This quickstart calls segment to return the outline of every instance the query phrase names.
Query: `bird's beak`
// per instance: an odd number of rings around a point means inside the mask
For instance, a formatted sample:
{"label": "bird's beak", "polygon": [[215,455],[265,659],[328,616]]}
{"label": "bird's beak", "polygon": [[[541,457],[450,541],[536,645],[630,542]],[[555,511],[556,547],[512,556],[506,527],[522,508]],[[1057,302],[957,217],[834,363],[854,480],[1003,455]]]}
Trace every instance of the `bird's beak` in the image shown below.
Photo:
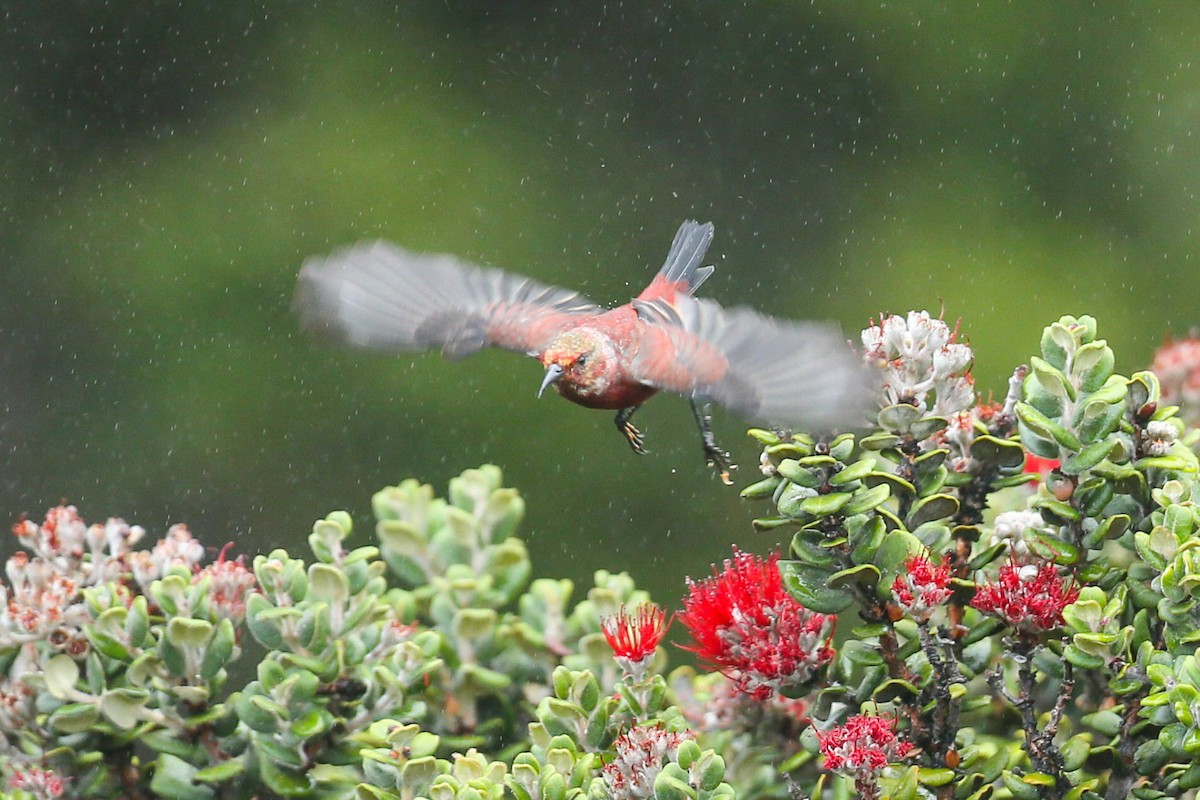
{"label": "bird's beak", "polygon": [[562,366],[556,363],[552,363],[547,367],[545,375],[538,392],[537,395],[540,398],[544,392],[549,386],[557,381],[564,373]]}

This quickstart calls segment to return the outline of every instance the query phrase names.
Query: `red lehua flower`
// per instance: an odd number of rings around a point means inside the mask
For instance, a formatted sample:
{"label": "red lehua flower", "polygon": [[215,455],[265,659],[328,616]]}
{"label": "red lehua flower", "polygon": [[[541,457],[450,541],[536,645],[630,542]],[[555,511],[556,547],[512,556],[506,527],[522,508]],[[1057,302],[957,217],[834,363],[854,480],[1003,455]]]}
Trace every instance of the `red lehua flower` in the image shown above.
{"label": "red lehua flower", "polygon": [[1062,578],[1054,564],[1049,562],[1025,563],[1012,560],[1000,567],[997,581],[979,585],[971,605],[978,610],[998,616],[1020,633],[1037,633],[1055,628],[1063,623],[1062,610],[1078,598],[1079,589],[1072,580]]}
{"label": "red lehua flower", "polygon": [[855,780],[860,792],[873,790],[880,774],[889,764],[900,761],[908,755],[910,747],[895,731],[895,717],[856,715],[847,720],[846,724],[818,734],[820,752],[824,757],[824,768],[842,774]]}
{"label": "red lehua flower", "polygon": [[951,567],[948,561],[942,560],[935,564],[929,557],[923,554],[909,556],[905,564],[905,573],[896,577],[891,588],[897,604],[918,621],[927,621],[935,608],[946,602],[952,594],[949,584],[951,577]]}
{"label": "red lehua flower", "polygon": [[14,767],[8,782],[9,788],[26,792],[39,800],[57,798],[62,796],[66,790],[66,780],[51,770],[30,766],[30,767]]}
{"label": "red lehua flower", "polygon": [[766,559],[734,549],[733,559],[724,561],[724,570],[700,582],[688,581],[689,590],[680,619],[690,632],[696,644],[687,648],[730,677],[740,691],[765,699],[774,692],[806,684],[819,668],[832,660],[834,653],[831,643],[836,617],[811,612],[784,590],[777,553]]}
{"label": "red lehua flower", "polygon": [[616,614],[606,617],[601,624],[602,631],[617,659],[625,659],[631,662],[642,662],[652,657],[671,623],[662,607],[652,604],[644,604],[631,611],[623,605]]}
{"label": "red lehua flower", "polygon": [[970,412],[974,418],[986,425],[990,425],[1001,413],[1004,409],[1004,404],[999,402],[991,401],[993,402],[982,402],[976,405]]}
{"label": "red lehua flower", "polygon": [[1029,484],[1037,484],[1043,476],[1060,467],[1061,463],[1059,459],[1043,457],[1027,451],[1025,458],[1023,471],[1029,473],[1034,473],[1035,477],[1031,478]]}
{"label": "red lehua flower", "polygon": [[221,550],[217,560],[194,574],[193,583],[198,583],[206,578],[210,580],[209,597],[212,607],[218,616],[230,618],[235,624],[240,624],[245,617],[247,596],[257,587],[257,579],[252,570],[245,565],[243,556],[227,560],[226,555],[233,543],[229,543]]}
{"label": "red lehua flower", "polygon": [[1195,408],[1200,397],[1200,336],[1194,331],[1184,338],[1174,339],[1169,336],[1155,353],[1151,369],[1159,378],[1161,391],[1160,405],[1178,404],[1184,406],[1185,410],[1192,412],[1190,416],[1194,422]]}

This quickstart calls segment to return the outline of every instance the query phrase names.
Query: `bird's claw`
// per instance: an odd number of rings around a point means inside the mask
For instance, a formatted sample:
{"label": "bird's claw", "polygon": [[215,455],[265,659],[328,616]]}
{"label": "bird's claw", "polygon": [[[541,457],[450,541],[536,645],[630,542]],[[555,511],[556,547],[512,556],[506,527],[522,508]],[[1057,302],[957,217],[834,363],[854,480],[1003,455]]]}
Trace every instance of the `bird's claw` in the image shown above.
{"label": "bird's claw", "polygon": [[714,445],[710,447],[711,446],[705,445],[705,457],[708,465],[716,470],[720,479],[724,485],[729,486],[733,485],[731,473],[737,469],[737,465],[731,462],[729,453],[720,449]]}
{"label": "bird's claw", "polygon": [[618,427],[629,443],[634,452],[638,454],[643,455],[648,452],[644,445],[644,436],[630,421],[626,420]]}

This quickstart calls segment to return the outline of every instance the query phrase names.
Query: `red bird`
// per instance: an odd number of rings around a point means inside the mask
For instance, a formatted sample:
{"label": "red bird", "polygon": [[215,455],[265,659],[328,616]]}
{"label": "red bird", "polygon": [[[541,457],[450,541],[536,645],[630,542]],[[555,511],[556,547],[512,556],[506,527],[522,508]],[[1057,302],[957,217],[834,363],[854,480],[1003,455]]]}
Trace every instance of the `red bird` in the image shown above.
{"label": "red bird", "polygon": [[308,259],[300,272],[296,306],[306,326],[355,345],[402,350],[437,348],[453,359],[492,345],[536,356],[546,369],[538,395],[552,384],[563,397],[586,407],[617,410],[615,423],[636,452],[645,453],[643,436],[630,421],[635,411],[657,391],[668,390],[688,396],[701,433],[705,457],[727,484],[732,463],[712,438],[708,403],[715,401],[748,417],[778,424],[829,428],[858,423],[871,398],[867,372],[833,325],[778,320],[745,308],[728,309],[692,295],[714,270],[701,264],[715,232],[711,223],[683,222],[662,269],[633,302],[606,311],[574,292],[541,284],[522,276],[468,264],[450,255],[415,253],[383,241],[355,245],[323,258]]}

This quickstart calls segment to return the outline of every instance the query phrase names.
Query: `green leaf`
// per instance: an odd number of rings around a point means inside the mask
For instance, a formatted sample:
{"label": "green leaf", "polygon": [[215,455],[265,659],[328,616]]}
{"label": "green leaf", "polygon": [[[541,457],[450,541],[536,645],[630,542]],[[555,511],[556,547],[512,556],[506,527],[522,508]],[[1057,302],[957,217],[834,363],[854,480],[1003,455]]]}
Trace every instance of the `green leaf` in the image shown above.
{"label": "green leaf", "polygon": [[1007,548],[1006,542],[1000,542],[991,546],[978,551],[972,557],[968,564],[968,568],[971,573],[979,570],[989,564],[1002,554]]}
{"label": "green leaf", "polygon": [[913,535],[903,530],[894,530],[886,534],[875,556],[875,563],[880,569],[882,573],[893,573],[898,572],[910,555],[922,554],[925,549],[921,542]]}
{"label": "green leaf", "polygon": [[853,594],[828,587],[830,573],[812,568],[793,561],[779,561],[779,566],[785,587],[796,600],[811,610],[821,613],[833,614],[841,612],[854,603]]}
{"label": "green leaf", "polygon": [[782,486],[775,498],[776,507],[780,514],[793,518],[801,519],[808,515],[801,506],[804,501],[817,495],[815,490],[790,482]]}
{"label": "green leaf", "polygon": [[914,505],[905,522],[910,531],[915,529],[926,523],[951,517],[959,511],[959,504],[956,498],[947,494],[935,494],[920,500]]}
{"label": "green leaf", "polygon": [[1094,729],[1101,734],[1108,737],[1114,737],[1120,732],[1122,721],[1121,715],[1110,709],[1082,716],[1082,722]]}
{"label": "green leaf", "polygon": [[79,666],[71,657],[64,654],[59,654],[50,659],[45,668],[44,676],[48,691],[56,698],[65,700],[73,690],[80,674]]}
{"label": "green leaf", "polygon": [[910,427],[922,418],[923,412],[915,406],[908,404],[898,404],[883,408],[877,416],[879,427],[886,431],[901,434],[907,433]]}
{"label": "green leaf", "polygon": [[48,722],[52,729],[65,733],[79,733],[90,730],[94,727],[99,719],[99,711],[94,705],[87,703],[69,703],[61,706],[50,714]]}
{"label": "green leaf", "polygon": [[934,416],[927,416],[912,424],[909,429],[908,434],[914,439],[921,441],[948,427],[949,422],[946,418]]}
{"label": "green leaf", "polygon": [[869,436],[865,437],[859,441],[860,446],[865,450],[872,451],[878,451],[896,447],[901,441],[900,437],[891,433],[877,433]]}
{"label": "green leaf", "polygon": [[168,797],[174,800],[212,800],[216,795],[212,788],[196,782],[197,769],[181,759],[166,753],[160,753],[149,788],[157,797]]}
{"label": "green leaf", "polygon": [[1068,325],[1074,324],[1073,318],[1065,317],[1044,329],[1040,344],[1041,351],[1046,360],[1057,368],[1065,370],[1068,354],[1073,354],[1078,345]]}
{"label": "green leaf", "polygon": [[1082,556],[1082,551],[1073,544],[1051,534],[1040,531],[1027,531],[1029,545],[1041,557],[1062,565],[1069,565],[1078,563]]}
{"label": "green leaf", "polygon": [[850,558],[853,564],[863,564],[873,562],[876,553],[886,533],[886,526],[883,519],[875,514],[869,517],[861,516],[855,516],[849,519],[846,526],[849,533],[849,543],[852,548]]}
{"label": "green leaf", "polygon": [[682,780],[665,770],[658,773],[653,782],[653,800],[694,800],[695,792],[686,780]]}
{"label": "green leaf", "polygon": [[878,581],[881,575],[879,568],[872,564],[861,564],[837,572],[830,576],[828,584],[830,588],[837,589],[847,586],[859,585],[868,588],[874,586]]}
{"label": "green leaf", "polygon": [[128,647],[121,641],[94,626],[89,626],[84,630],[88,640],[95,649],[108,658],[121,662],[130,661],[132,654]]}
{"label": "green leaf", "polygon": [[1023,465],[1025,458],[1025,451],[1018,441],[1000,439],[989,435],[980,435],[973,442],[971,446],[971,455],[987,466],[992,466],[1004,469],[1014,469]]}
{"label": "green leaf", "polygon": [[1063,657],[1073,665],[1081,669],[1090,670],[1096,670],[1104,667],[1105,661],[1102,657],[1086,653],[1073,644],[1068,644],[1063,651]]}
{"label": "green leaf", "polygon": [[798,459],[806,457],[812,454],[813,449],[811,441],[807,444],[795,441],[788,441],[775,445],[768,445],[764,450],[768,457],[776,463],[785,459]]}
{"label": "green leaf", "polygon": [[1127,393],[1127,382],[1124,377],[1115,374],[1109,376],[1102,386],[1094,391],[1088,399],[1088,403],[1097,402],[1107,405],[1123,404]]}
{"label": "green leaf", "polygon": [[754,439],[764,446],[776,445],[781,443],[781,439],[777,433],[766,429],[758,428],[752,428],[747,431],[747,435]]}
{"label": "green leaf", "polygon": [[[919,796],[918,775],[920,767],[912,766],[905,770],[903,774],[886,795],[891,800],[918,800]],[[818,795],[812,794],[812,800],[819,800]],[[840,798],[840,794],[835,796]]]}
{"label": "green leaf", "polygon": [[838,513],[851,499],[854,495],[848,492],[835,492],[808,498],[800,502],[800,509],[804,512],[815,517],[826,517]]}
{"label": "green leaf", "polygon": [[905,703],[913,702],[920,694],[920,690],[912,683],[902,679],[894,678],[882,682],[872,693],[872,699],[878,702],[889,702],[899,700]]}
{"label": "green leaf", "polygon": [[742,498],[748,500],[763,499],[772,496],[781,482],[781,478],[777,476],[772,476],[759,481],[744,488],[740,494]]}
{"label": "green leaf", "polygon": [[1082,540],[1082,544],[1090,549],[1097,549],[1105,540],[1119,538],[1128,528],[1132,520],[1127,514],[1117,514],[1104,519],[1095,530],[1085,535]]}
{"label": "green leaf", "polygon": [[1075,391],[1065,375],[1057,368],[1037,356],[1031,356],[1030,361],[1031,374],[1045,392],[1061,401],[1075,401]]}
{"label": "green leaf", "polygon": [[1102,440],[1115,430],[1124,412],[1124,405],[1120,403],[1109,403],[1093,400],[1085,404],[1076,417],[1075,431],[1083,444]]}
{"label": "green leaf", "polygon": [[917,492],[916,487],[910,482],[892,473],[877,470],[871,473],[864,481],[867,485],[872,487],[883,484],[888,484],[892,494],[903,496],[915,496]]}
{"label": "green leaf", "polygon": [[985,617],[976,624],[972,625],[967,633],[963,638],[963,645],[967,646],[986,638],[990,636],[1002,627],[1002,623],[995,617]]}
{"label": "green leaf", "polygon": [[1017,800],[1039,800],[1042,796],[1042,787],[1053,787],[1056,783],[1053,777],[1044,773],[1030,772],[1019,776],[1006,769],[1001,776],[1005,785]]}
{"label": "green leaf", "polygon": [[144,692],[127,689],[114,689],[105,692],[101,697],[100,706],[102,713],[118,727],[127,730],[134,728],[141,719],[141,711],[148,698]]}
{"label": "green leaf", "polygon": [[1062,462],[1061,472],[1072,475],[1078,475],[1090,469],[1098,464],[1121,446],[1115,441],[1105,438],[1087,445],[1077,453],[1071,455]]}
{"label": "green leaf", "polygon": [[852,498],[842,509],[843,514],[848,517],[858,515],[874,509],[886,501],[891,495],[891,487],[886,483],[882,483],[871,488],[858,491],[853,494]]}
{"label": "green leaf", "polygon": [[828,548],[822,547],[819,541],[811,541],[814,531],[802,530],[794,535],[791,543],[790,554],[797,560],[807,565],[833,572],[837,567],[840,561]]}
{"label": "green leaf", "polygon": [[1141,774],[1153,774],[1166,765],[1170,758],[1170,752],[1156,739],[1148,739],[1139,746],[1134,755],[1134,763]]}
{"label": "green leaf", "polygon": [[143,745],[158,753],[167,753],[185,760],[192,758],[195,754],[194,745],[180,740],[173,731],[165,729],[156,730],[152,729],[138,735],[139,744]]}
{"label": "green leaf", "polygon": [[1114,356],[1112,351],[1102,339],[1083,345],[1077,351],[1072,366],[1072,372],[1078,378],[1080,387],[1085,392],[1095,392],[1103,386],[1112,374],[1114,365]]}
{"label": "green leaf", "polygon": [[1099,517],[1105,508],[1115,495],[1115,487],[1110,481],[1097,477],[1088,480],[1076,490],[1075,501],[1085,517]]}
{"label": "green leaf", "polygon": [[218,623],[213,637],[208,646],[205,650],[200,670],[201,677],[208,682],[215,679],[224,666],[232,660],[236,647],[236,632],[230,619],[224,618]]}
{"label": "green leaf", "polygon": [[213,624],[206,620],[194,619],[183,617],[173,617],[168,621],[166,629],[166,639],[174,646],[182,650],[197,650],[206,646],[214,629]]}
{"label": "green leaf", "polygon": [[841,655],[854,664],[865,667],[884,666],[885,662],[876,645],[870,645],[861,641],[849,640],[841,647]]}
{"label": "green leaf", "polygon": [[816,489],[823,483],[823,477],[813,468],[801,465],[797,459],[784,459],[779,463],[777,470],[778,474],[791,482],[809,489]]}
{"label": "green leaf", "polygon": [[835,437],[829,444],[829,454],[835,459],[840,462],[847,462],[853,453],[855,446],[855,436],[850,433],[842,433]]}
{"label": "green leaf", "polygon": [[313,599],[338,604],[344,603],[350,594],[350,588],[346,577],[341,568],[332,564],[320,563],[314,563],[309,566],[308,572],[309,586]]}
{"label": "green leaf", "polygon": [[[301,797],[310,795],[314,787],[313,780],[304,772],[297,768],[291,768],[283,766],[269,756],[258,760],[260,773],[263,783],[272,791],[285,797]],[[165,797],[176,797],[176,795],[164,794]],[[261,746],[262,740],[255,742]]]}
{"label": "green leaf", "polygon": [[922,785],[934,787],[944,786],[950,783],[955,779],[956,775],[954,770],[943,768],[919,768],[918,775],[918,780]]}
{"label": "green leaf", "polygon": [[1079,451],[1082,446],[1078,438],[1059,423],[1054,421],[1028,403],[1018,403],[1016,407],[1016,413],[1021,422],[1038,435],[1046,439],[1052,440],[1071,451]]}
{"label": "green leaf", "polygon": [[1196,464],[1191,461],[1169,453],[1167,455],[1154,457],[1147,457],[1137,460],[1134,465],[1136,469],[1143,471],[1151,469],[1158,469],[1175,471],[1194,474],[1197,470]]}
{"label": "green leaf", "polygon": [[1055,499],[1051,497],[1038,497],[1033,501],[1033,505],[1044,512],[1044,516],[1048,514],[1050,522],[1061,525],[1067,524],[1077,521],[1081,518],[1080,512],[1067,503]]}
{"label": "green leaf", "polygon": [[848,466],[835,474],[829,479],[829,483],[834,486],[842,486],[849,483],[862,480],[876,469],[876,464],[873,458],[865,458]]}

